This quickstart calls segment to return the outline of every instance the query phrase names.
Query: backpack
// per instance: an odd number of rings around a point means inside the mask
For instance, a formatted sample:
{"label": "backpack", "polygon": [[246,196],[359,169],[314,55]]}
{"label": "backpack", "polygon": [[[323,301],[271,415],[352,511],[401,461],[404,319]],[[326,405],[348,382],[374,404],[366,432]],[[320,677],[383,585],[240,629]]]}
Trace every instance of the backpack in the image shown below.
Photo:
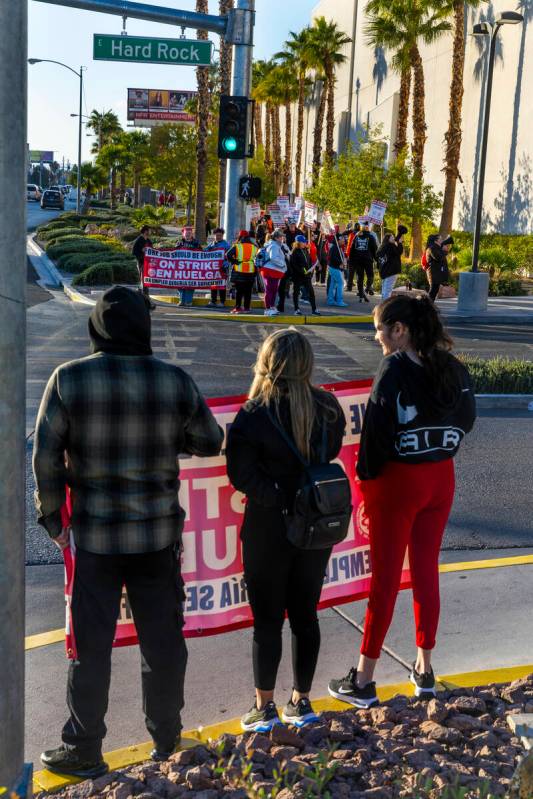
{"label": "backpack", "polygon": [[311,465],[305,460],[290,437],[267,408],[267,415],[288,446],[303,466],[304,470],[301,485],[297,492],[292,513],[287,509],[283,510],[287,538],[296,548],[314,550],[326,549],[344,540],[347,536],[353,509],[351,502],[351,490],[348,478],[343,468],[339,464],[326,462],[327,452],[327,429],[325,420],[322,425],[321,465]]}
{"label": "backpack", "polygon": [[422,256],[421,265],[424,271],[426,271],[429,269],[429,265],[427,257],[427,251],[424,251],[423,255]]}

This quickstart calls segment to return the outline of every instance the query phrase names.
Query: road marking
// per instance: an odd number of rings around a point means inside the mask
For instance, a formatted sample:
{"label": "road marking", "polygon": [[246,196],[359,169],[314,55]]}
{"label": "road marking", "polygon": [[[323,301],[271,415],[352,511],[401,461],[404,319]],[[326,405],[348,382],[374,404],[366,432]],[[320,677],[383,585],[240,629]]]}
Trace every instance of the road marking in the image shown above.
{"label": "road marking", "polygon": [[[493,682],[502,683],[528,676],[533,670],[533,663],[525,665],[439,676],[437,690],[444,690],[448,688],[482,686]],[[234,734],[242,732],[239,718],[233,719],[184,732],[181,748],[190,748],[199,743],[217,739],[224,732]],[[134,745],[113,751],[104,755],[105,761],[109,764],[110,770],[131,766],[147,760],[153,745],[150,741],[139,745]],[[68,785],[80,782],[78,779],[60,776],[44,770],[34,774],[34,791],[57,791]],[[413,686],[408,682],[380,686],[377,690],[379,700],[385,701],[398,694],[413,695]],[[312,700],[314,708],[320,712],[346,710],[347,704],[330,697]]]}
{"label": "road marking", "polygon": [[61,642],[65,639],[65,629],[57,629],[47,632],[26,636],[25,641],[25,650],[27,651],[33,649],[42,647]]}

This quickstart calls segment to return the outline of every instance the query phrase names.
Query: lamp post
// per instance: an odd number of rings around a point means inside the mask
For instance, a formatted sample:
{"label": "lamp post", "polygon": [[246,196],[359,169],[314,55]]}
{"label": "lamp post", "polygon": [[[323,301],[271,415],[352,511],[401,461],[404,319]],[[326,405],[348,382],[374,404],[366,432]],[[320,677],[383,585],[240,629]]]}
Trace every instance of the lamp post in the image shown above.
{"label": "lamp post", "polygon": [[494,68],[497,38],[500,28],[504,25],[511,24],[515,25],[523,22],[523,15],[513,11],[504,11],[497,16],[494,24],[483,22],[474,25],[473,36],[490,36],[488,73],[486,81],[482,139],[478,180],[477,203],[476,207],[473,246],[472,267],[471,272],[461,273],[459,287],[458,310],[471,311],[480,311],[486,310],[487,306],[489,282],[489,275],[478,270],[486,165]]}
{"label": "lamp post", "polygon": [[47,59],[41,59],[31,58],[27,61],[32,65],[39,63],[51,63],[59,65],[69,70],[79,78],[79,114],[78,137],[78,163],[77,188],[76,211],[80,214],[81,204],[81,169],[82,147],[82,111],[83,89],[83,72],[87,67],[80,66],[80,71],[78,72],[69,66],[61,62]]}

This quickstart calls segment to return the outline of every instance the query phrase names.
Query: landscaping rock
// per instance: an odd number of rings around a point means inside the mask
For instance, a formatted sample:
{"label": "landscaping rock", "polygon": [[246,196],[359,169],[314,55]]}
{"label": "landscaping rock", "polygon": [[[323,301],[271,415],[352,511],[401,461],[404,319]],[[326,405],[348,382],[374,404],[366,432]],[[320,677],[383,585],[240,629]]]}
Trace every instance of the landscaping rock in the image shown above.
{"label": "landscaping rock", "polygon": [[282,725],[275,725],[272,729],[270,735],[272,742],[283,745],[293,746],[299,749],[303,749],[305,745],[304,740],[296,733]]}
{"label": "landscaping rock", "polygon": [[449,713],[449,708],[442,702],[437,699],[433,699],[428,702],[426,711],[428,720],[438,723],[440,723],[446,719]]}

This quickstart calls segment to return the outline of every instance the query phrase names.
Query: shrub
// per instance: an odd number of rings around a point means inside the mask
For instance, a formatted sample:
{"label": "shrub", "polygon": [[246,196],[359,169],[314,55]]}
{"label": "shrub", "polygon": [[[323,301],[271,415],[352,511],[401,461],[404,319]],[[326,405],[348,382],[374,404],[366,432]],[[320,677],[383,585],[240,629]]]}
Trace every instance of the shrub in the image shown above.
{"label": "shrub", "polygon": [[139,285],[139,272],[135,260],[130,258],[122,261],[114,261],[111,263],[113,274],[113,282]]}
{"label": "shrub", "polygon": [[174,218],[174,211],[172,208],[160,207],[156,208],[150,205],[144,205],[143,207],[135,209],[131,215],[131,219],[136,226],[140,229],[143,225],[158,226],[172,222]]}
{"label": "shrub", "polygon": [[58,236],[46,242],[45,247],[46,252],[49,253],[54,247],[59,246],[66,243],[73,244],[78,243],[83,246],[86,242],[84,235],[80,233],[76,235],[70,235],[65,237],[64,241],[61,241],[61,236]]}
{"label": "shrub", "polygon": [[129,243],[133,242],[139,235],[139,230],[137,229],[131,230],[133,229],[127,229],[121,236],[122,241]]}
{"label": "shrub", "polygon": [[502,357],[487,359],[465,355],[459,355],[462,362],[467,366],[473,382],[475,393],[496,393],[529,394],[533,393],[533,362],[525,360],[513,359]]}
{"label": "shrub", "polygon": [[93,253],[105,251],[109,249],[103,244],[99,242],[94,242],[83,240],[70,240],[60,243],[47,248],[47,255],[54,260],[59,257],[68,253],[72,254],[79,253]]}
{"label": "shrub", "polygon": [[113,274],[112,265],[108,263],[101,263],[90,267],[79,274],[72,280],[72,285],[86,286],[93,285],[111,285],[113,282]]}
{"label": "shrub", "polygon": [[103,262],[108,263],[117,261],[124,261],[125,257],[124,253],[119,253],[102,251],[95,253],[70,253],[59,257],[57,261],[58,268],[69,273],[74,274],[80,273],[90,266]]}
{"label": "shrub", "polygon": [[501,275],[497,278],[491,278],[489,285],[489,296],[524,296],[528,293],[524,288],[521,279],[513,275]]}
{"label": "shrub", "polygon": [[39,237],[43,240],[48,241],[59,236],[74,235],[80,236],[82,233],[81,228],[77,227],[67,226],[63,226],[45,230],[39,231]]}

